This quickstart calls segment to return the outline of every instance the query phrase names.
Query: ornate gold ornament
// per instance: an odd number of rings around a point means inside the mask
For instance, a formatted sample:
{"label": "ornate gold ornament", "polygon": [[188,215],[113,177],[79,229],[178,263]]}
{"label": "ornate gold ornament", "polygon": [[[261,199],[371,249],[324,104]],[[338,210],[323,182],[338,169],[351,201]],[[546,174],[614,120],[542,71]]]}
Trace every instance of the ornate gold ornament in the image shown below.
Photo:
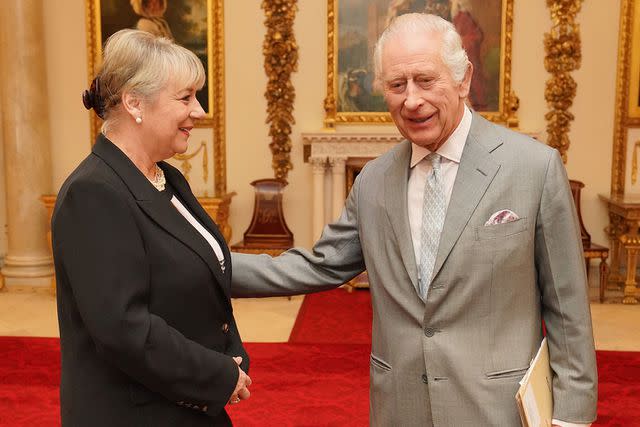
{"label": "ornate gold ornament", "polygon": [[[386,124],[393,123],[388,112],[356,112],[338,111],[339,78],[338,73],[338,0],[327,0],[327,95],[324,101],[325,117],[324,124],[325,128],[334,129],[337,124]],[[518,127],[517,111],[520,101],[511,88],[513,18],[513,6],[514,0],[502,0],[501,18],[503,31],[501,35],[500,48],[500,67],[501,71],[498,95],[499,99],[497,111],[481,111],[480,114],[488,120],[511,127]],[[437,6],[431,8],[427,6],[426,11],[435,12],[443,12]],[[371,28],[376,25],[372,21]]]}
{"label": "ornate gold ornament", "polygon": [[580,11],[583,0],[546,0],[547,6],[550,10],[552,21],[552,27],[550,32],[544,34],[544,44],[546,55],[544,62],[545,68],[552,75],[546,83],[545,94],[545,99],[550,110],[545,115],[547,122],[547,144],[559,150],[562,156],[563,162],[567,162],[567,153],[570,143],[568,135],[574,116],[569,110],[576,94],[577,85],[570,73],[581,66],[581,44],[579,26],[575,21],[576,15]]}
{"label": "ornate gold ornament", "polygon": [[264,66],[268,81],[265,96],[267,103],[267,117],[266,122],[270,124],[269,134],[272,140],[269,146],[272,153],[272,166],[275,178],[286,180],[288,173],[293,167],[290,159],[291,145],[290,135],[292,126],[295,122],[293,111],[295,96],[295,89],[291,81],[291,74],[297,70],[298,50],[293,30],[293,26],[297,9],[297,0],[266,0],[261,3],[266,15],[265,23],[267,30],[263,46],[263,52],[265,59]]}

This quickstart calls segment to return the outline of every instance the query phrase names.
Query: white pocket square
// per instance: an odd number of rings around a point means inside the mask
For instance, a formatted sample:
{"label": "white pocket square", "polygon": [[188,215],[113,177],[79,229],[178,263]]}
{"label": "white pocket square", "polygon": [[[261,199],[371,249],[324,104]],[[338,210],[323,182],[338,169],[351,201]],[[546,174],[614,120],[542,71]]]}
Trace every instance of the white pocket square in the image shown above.
{"label": "white pocket square", "polygon": [[502,224],[515,221],[520,219],[518,215],[512,211],[508,209],[504,209],[496,212],[486,221],[484,225],[487,226]]}

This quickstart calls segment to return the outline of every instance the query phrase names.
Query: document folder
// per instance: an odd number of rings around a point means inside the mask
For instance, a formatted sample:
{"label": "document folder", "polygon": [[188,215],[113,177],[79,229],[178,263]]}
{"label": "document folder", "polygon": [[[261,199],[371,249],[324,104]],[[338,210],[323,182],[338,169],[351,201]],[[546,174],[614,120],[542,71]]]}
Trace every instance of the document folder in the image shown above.
{"label": "document folder", "polygon": [[553,404],[552,385],[552,374],[549,361],[549,354],[546,336],[542,342],[540,347],[528,370],[520,382],[520,387],[515,395],[523,427],[550,427],[552,424]]}

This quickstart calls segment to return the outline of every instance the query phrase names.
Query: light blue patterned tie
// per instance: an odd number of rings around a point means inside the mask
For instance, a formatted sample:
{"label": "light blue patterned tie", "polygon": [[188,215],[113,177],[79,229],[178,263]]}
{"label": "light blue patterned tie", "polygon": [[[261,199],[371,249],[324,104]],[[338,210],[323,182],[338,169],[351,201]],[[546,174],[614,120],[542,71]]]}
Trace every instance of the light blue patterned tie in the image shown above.
{"label": "light blue patterned tie", "polygon": [[431,162],[432,167],[432,171],[427,178],[424,192],[423,201],[421,232],[421,246],[419,270],[419,287],[421,299],[425,300],[432,277],[434,265],[438,249],[440,237],[444,222],[446,210],[446,202],[441,170],[441,156],[436,153],[431,153],[426,159]]}

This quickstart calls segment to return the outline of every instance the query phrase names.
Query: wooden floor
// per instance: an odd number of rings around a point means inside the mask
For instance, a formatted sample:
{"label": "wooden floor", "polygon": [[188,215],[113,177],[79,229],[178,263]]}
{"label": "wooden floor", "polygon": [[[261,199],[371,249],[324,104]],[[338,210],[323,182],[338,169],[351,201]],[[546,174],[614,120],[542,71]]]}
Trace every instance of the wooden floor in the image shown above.
{"label": "wooden floor", "polygon": [[[0,335],[11,336],[33,336],[54,337],[58,336],[55,298],[47,291],[10,291],[2,290],[0,294]],[[243,340],[249,342],[283,342],[287,341],[303,298],[299,296],[291,298],[239,299],[233,301],[234,311]],[[591,309],[596,349],[604,350],[640,351],[640,334],[637,329],[640,324],[640,305],[631,306],[615,303],[620,300],[614,295],[602,304],[596,302],[597,288],[592,284],[590,291],[592,298]]]}

